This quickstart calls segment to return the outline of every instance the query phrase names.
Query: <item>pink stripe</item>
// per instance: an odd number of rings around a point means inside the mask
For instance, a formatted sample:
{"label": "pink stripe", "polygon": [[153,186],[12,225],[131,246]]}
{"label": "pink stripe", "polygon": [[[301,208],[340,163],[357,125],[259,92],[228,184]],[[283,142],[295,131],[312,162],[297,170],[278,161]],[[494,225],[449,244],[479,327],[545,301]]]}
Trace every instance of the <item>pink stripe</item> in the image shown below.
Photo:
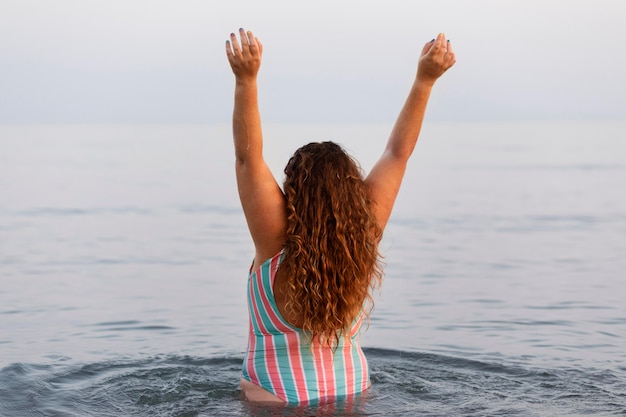
{"label": "pink stripe", "polygon": [[[274,308],[269,299],[267,291],[260,291],[261,302],[273,326],[287,337],[287,345],[291,366],[290,373],[295,381],[296,387],[304,387],[304,391],[298,391],[298,401],[309,400],[308,395],[302,362],[300,348],[300,342],[298,336],[291,327],[287,326],[276,313]],[[275,348],[273,344],[273,336],[269,336],[264,339],[271,342],[272,354],[272,366],[268,367],[275,372],[275,377],[272,377],[272,382],[274,386],[279,385],[283,396],[278,395],[278,391],[275,387],[278,396],[286,400],[286,391],[284,382],[278,366],[278,361]],[[270,277],[270,285],[273,285],[280,257],[280,253],[271,259],[269,267]],[[294,371],[296,369],[301,370],[301,380],[298,381]],[[262,276],[258,280],[258,285],[263,288]],[[264,327],[265,334],[270,332]],[[295,367],[293,362],[296,362]]]}
{"label": "pink stripe", "polygon": [[[254,347],[251,351],[253,359],[253,367],[256,371],[257,366],[256,365],[259,360],[256,349],[256,336],[254,333],[254,327],[251,319],[250,326],[250,337],[252,341],[251,344]],[[253,281],[251,278],[250,282],[249,289],[251,295],[250,299],[252,305],[251,312],[255,317],[260,326],[262,325],[259,320],[257,308],[253,290]],[[257,375],[255,371],[254,373],[256,378],[253,382],[260,386],[260,382]]]}
{"label": "pink stripe", "polygon": [[[247,368],[251,381],[257,384],[259,383],[258,376],[256,372],[255,362],[257,358],[256,357],[256,337],[254,334],[254,332],[252,320],[250,320],[249,327],[249,342],[248,359]],[[249,283],[249,288],[250,294],[252,294],[251,290],[253,285],[251,279]],[[254,297],[250,297],[251,299]]]}
{"label": "pink stripe", "polygon": [[[278,362],[272,336],[265,338],[265,355],[264,359],[265,369],[266,369],[275,395],[286,401],[287,399],[278,366]],[[253,291],[251,296],[254,314],[261,331],[266,334],[270,334],[269,333],[261,318]],[[257,273],[254,277],[259,285],[262,283]],[[256,353],[255,355],[255,364],[256,362]]]}
{"label": "pink stripe", "polygon": [[273,337],[269,337],[265,339],[266,344],[265,348],[266,356],[266,364],[268,372],[268,375],[271,381],[275,394],[280,398],[286,401],[287,399],[286,392],[282,381],[282,377],[278,363]]}
{"label": "pink stripe", "polygon": [[[264,287],[263,283],[262,264],[253,274],[254,280],[261,291],[260,292],[261,299],[264,309],[269,313],[271,313],[270,321],[274,324],[276,318],[277,318],[275,314]],[[277,264],[280,257],[280,253],[270,259],[269,271],[270,275],[270,286],[273,286],[274,281],[277,268]],[[254,299],[254,293],[252,290],[253,288],[251,285],[250,289]],[[269,290],[273,292],[273,288]]]}
{"label": "pink stripe", "polygon": [[[286,324],[284,320],[280,317],[278,315],[269,300],[268,292],[264,291],[261,294],[264,306],[273,325],[282,333],[286,333],[293,332],[293,328]],[[278,268],[278,263],[281,255],[280,253],[271,259],[270,266],[270,290],[273,296],[273,287],[277,270]]]}
{"label": "pink stripe", "polygon": [[334,370],[334,363],[333,352],[331,348],[324,348],[325,358],[325,368],[330,371],[330,377],[327,383],[327,396],[337,397],[336,386],[336,378]]}
{"label": "pink stripe", "polygon": [[293,377],[298,399],[299,402],[310,401],[306,379],[306,375],[304,369],[299,335],[295,332],[291,332],[286,334],[289,358],[291,370],[290,370]]}
{"label": "pink stripe", "polygon": [[320,397],[331,397],[336,394],[335,389],[333,366],[332,349],[323,347],[320,342],[315,342],[317,352],[317,356],[315,361],[318,378],[318,392]]}
{"label": "pink stripe", "polygon": [[[360,392],[368,388],[368,377],[369,373],[367,367],[367,361],[361,349],[359,347],[358,353],[362,371],[361,377],[361,381],[356,381],[356,375],[353,376],[355,385],[355,390],[358,390],[360,384]],[[356,336],[361,326],[365,315],[361,314],[358,321],[352,329],[351,336],[352,337]],[[355,340],[355,344],[359,341]]]}
{"label": "pink stripe", "polygon": [[256,338],[253,331],[253,326],[250,320],[249,329],[249,340],[248,361],[246,365],[248,373],[250,380],[258,385],[258,377],[254,363],[256,360]]}
{"label": "pink stripe", "polygon": [[[290,327],[286,326],[276,313],[272,305],[269,300],[268,295],[266,291],[264,291],[262,279],[262,274],[259,274],[257,279],[260,290],[261,288],[260,295],[261,301],[270,321],[281,333],[285,333],[293,331]],[[271,259],[269,267],[270,269],[270,285],[273,286],[274,279],[276,271],[278,261],[280,254]],[[273,288],[269,290],[273,292]]]}
{"label": "pink stripe", "polygon": [[326,377],[325,375],[321,352],[321,345],[313,340],[311,343],[313,349],[312,350],[314,362],[317,378],[317,390],[319,396],[323,396],[325,392],[325,381]]}
{"label": "pink stripe", "polygon": [[[277,396],[286,401],[287,399],[286,390],[280,369],[275,345],[274,344],[274,336],[270,334],[269,330],[264,325],[264,332],[270,336],[265,338],[267,343],[266,347],[266,351],[269,362],[266,362],[268,369],[268,373]],[[263,285],[262,273],[257,279],[260,290],[260,297],[265,311],[270,321],[281,333],[285,333],[290,330],[283,325],[276,314]],[[269,267],[270,281],[270,286],[273,283],[280,255],[280,253],[271,259]]]}
{"label": "pink stripe", "polygon": [[350,337],[354,337],[360,329],[363,320],[363,316],[361,313],[358,320],[352,328],[351,330]]}
{"label": "pink stripe", "polygon": [[345,369],[345,373],[346,389],[348,395],[352,395],[356,391],[354,365],[352,357],[352,348],[349,337],[346,337],[344,348],[342,353],[344,358]]}
{"label": "pink stripe", "polygon": [[[300,340],[298,336],[291,327],[287,326],[276,313],[274,307],[270,301],[268,296],[268,292],[262,290],[261,295],[262,301],[271,322],[287,339],[288,359],[290,363],[290,373],[297,388],[296,394],[299,402],[309,399],[307,394],[306,385],[306,380],[302,363],[300,348]],[[281,253],[271,258],[270,265],[270,289],[273,295],[273,285],[275,278]],[[277,374],[280,379],[282,391],[286,392],[285,386],[280,373]],[[300,380],[298,380],[294,370],[301,370]],[[304,386],[304,391],[299,391],[301,386]],[[278,369],[278,362],[276,358],[276,365]]]}
{"label": "pink stripe", "polygon": [[368,376],[369,374],[367,366],[367,362],[365,356],[362,351],[362,350],[359,349],[359,354],[361,363],[362,371],[361,391],[362,391],[368,388]]}

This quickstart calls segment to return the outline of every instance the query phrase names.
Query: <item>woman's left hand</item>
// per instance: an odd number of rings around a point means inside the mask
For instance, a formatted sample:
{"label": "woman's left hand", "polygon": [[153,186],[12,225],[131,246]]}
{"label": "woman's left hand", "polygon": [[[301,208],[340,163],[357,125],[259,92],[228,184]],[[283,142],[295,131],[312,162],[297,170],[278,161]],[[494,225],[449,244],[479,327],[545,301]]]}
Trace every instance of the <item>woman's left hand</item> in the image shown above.
{"label": "woman's left hand", "polygon": [[263,47],[260,41],[255,37],[251,31],[246,31],[240,27],[239,32],[241,42],[238,41],[235,33],[230,33],[230,40],[226,40],[226,54],[231,67],[234,74],[237,79],[243,81],[255,79],[260,67]]}

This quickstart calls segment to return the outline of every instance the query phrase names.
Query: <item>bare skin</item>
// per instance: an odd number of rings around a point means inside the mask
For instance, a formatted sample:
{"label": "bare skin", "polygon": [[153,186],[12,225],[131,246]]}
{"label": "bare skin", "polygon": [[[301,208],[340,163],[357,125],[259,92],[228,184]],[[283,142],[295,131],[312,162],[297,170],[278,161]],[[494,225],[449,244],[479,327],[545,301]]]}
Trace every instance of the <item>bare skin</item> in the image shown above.
{"label": "bare skin", "polygon": [[[257,93],[257,76],[261,63],[263,46],[250,30],[239,29],[239,41],[236,34],[231,33],[230,40],[226,41],[226,54],[236,80],[233,119],[233,135],[235,148],[237,185],[242,206],[255,248],[253,271],[281,250],[286,239],[286,219],[285,197],[265,161],[262,154],[263,139]],[[433,41],[425,43],[420,56],[416,76],[408,96],[392,130],[383,153],[365,179],[373,203],[372,208],[381,230],[386,227],[403,178],[407,164],[419,137],[428,100],[435,81],[457,61],[452,46],[441,32]],[[282,402],[282,400],[253,383],[242,379],[241,386],[246,399],[257,402]],[[297,326],[299,318],[286,316],[285,301],[280,295],[289,277],[284,277],[279,268],[274,284],[274,291],[278,308],[288,321]]]}

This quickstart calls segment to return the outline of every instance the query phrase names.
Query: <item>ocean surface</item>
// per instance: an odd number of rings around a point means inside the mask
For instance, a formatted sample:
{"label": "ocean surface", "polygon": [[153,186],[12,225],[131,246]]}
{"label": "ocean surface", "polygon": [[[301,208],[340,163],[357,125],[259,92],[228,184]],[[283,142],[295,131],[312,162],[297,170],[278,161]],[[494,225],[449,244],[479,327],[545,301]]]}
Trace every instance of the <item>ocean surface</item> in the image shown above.
{"label": "ocean surface", "polygon": [[[242,401],[238,384],[247,330],[245,283],[253,252],[235,188],[233,151],[229,126],[0,126],[0,416],[531,416],[626,415],[626,122],[564,122],[439,124],[426,122],[382,244],[387,271],[368,330],[361,339],[371,366],[372,388],[356,401],[316,407],[260,407]],[[368,170],[383,149],[390,125],[265,125],[265,156],[280,182],[285,161],[296,148],[309,141],[334,140],[344,145]]]}

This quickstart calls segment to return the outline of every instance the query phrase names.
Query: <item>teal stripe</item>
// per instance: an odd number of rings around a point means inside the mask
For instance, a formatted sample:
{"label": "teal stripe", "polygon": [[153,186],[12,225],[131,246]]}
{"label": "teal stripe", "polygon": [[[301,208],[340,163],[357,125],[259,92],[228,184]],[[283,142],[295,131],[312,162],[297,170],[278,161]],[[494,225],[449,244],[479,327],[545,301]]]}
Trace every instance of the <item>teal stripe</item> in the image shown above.
{"label": "teal stripe", "polygon": [[[300,344],[299,348],[302,360],[303,368],[305,371],[305,378],[307,385],[307,396],[306,400],[313,398],[316,398],[319,394],[317,391],[318,377],[317,379],[316,369],[311,350],[310,345],[305,345],[301,343]],[[306,337],[301,334],[300,337]]]}
{"label": "teal stripe", "polygon": [[[274,334],[277,330],[275,326],[272,323],[263,302],[263,298],[261,295],[261,289],[255,285],[254,289],[257,302],[258,311],[261,317],[264,326],[267,332]],[[269,273],[271,263],[269,262],[262,265],[261,270],[261,284],[266,291],[268,284],[265,283],[270,279],[267,276]]]}
{"label": "teal stripe", "polygon": [[[264,362],[266,349],[265,346],[265,341],[263,337],[255,337],[255,349],[253,353],[254,367],[259,383],[263,387],[274,387],[269,376],[267,367]],[[255,314],[250,314],[253,325],[254,332],[260,332],[259,324]],[[258,294],[258,288],[256,284],[256,279],[252,282],[253,291]],[[257,307],[258,305],[258,295],[255,301],[257,301]],[[255,296],[253,294],[248,297]],[[251,308],[254,304],[250,304]]]}
{"label": "teal stripe", "polygon": [[363,368],[361,362],[360,348],[358,346],[355,340],[352,340],[352,345],[350,350],[352,358],[354,365],[354,380],[353,378],[354,386],[354,392],[361,392],[361,387],[363,375]]}
{"label": "teal stripe", "polygon": [[[254,279],[252,285],[252,292],[248,294],[248,298],[250,307],[250,315],[252,322],[253,328],[255,335],[261,333],[261,328],[257,318],[254,313],[258,310],[259,301],[258,296],[255,296],[256,293],[258,293],[258,287]],[[257,307],[255,310],[254,306],[253,302],[256,303]],[[255,341],[259,339],[255,337]]]}
{"label": "teal stripe", "polygon": [[[264,308],[263,313],[264,321],[267,329],[277,336],[271,336],[274,343],[276,357],[278,366],[280,370],[280,375],[285,391],[290,402],[299,402],[295,380],[291,373],[293,369],[289,357],[287,338],[285,334],[279,331],[270,319],[268,312]],[[272,263],[268,262],[262,268],[261,283],[270,307],[277,316],[278,309],[269,296],[272,292],[271,283],[271,267]],[[261,297],[259,293],[258,297]]]}
{"label": "teal stripe", "polygon": [[344,353],[343,351],[345,346],[345,340],[343,337],[338,344],[337,349],[334,354],[334,376],[335,380],[336,396],[339,398],[346,397],[348,389],[347,384],[350,379],[351,375],[348,375],[346,380],[346,367]]}
{"label": "teal stripe", "polygon": [[283,386],[287,394],[289,402],[297,402],[301,400],[298,397],[297,388],[294,377],[290,371],[295,371],[289,359],[287,337],[284,333],[281,337],[274,337],[277,359],[279,368],[281,371],[281,378],[283,382]]}
{"label": "teal stripe", "polygon": [[[247,350],[244,359],[242,369],[242,375],[245,379],[250,380],[250,376],[248,372],[248,363],[249,355],[251,354],[249,350]],[[251,296],[249,291],[247,291],[247,297],[251,327],[254,328],[253,320],[252,315],[252,311]],[[251,274],[248,279],[248,289],[250,285]],[[256,337],[253,335],[249,335],[249,338],[253,338],[256,342]],[[251,342],[249,339],[249,343]]]}
{"label": "teal stripe", "polygon": [[250,380],[250,378],[249,374],[247,370],[247,366],[249,354],[249,352],[246,352],[243,363],[244,365],[242,368],[242,377],[247,380]]}

